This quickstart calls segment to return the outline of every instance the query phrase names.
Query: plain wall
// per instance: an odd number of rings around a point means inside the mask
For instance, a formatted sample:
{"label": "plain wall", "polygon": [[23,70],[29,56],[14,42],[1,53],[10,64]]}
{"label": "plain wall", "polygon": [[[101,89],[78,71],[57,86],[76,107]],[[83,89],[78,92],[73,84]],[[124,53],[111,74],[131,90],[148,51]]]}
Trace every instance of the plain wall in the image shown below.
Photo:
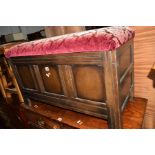
{"label": "plain wall", "polygon": [[42,26],[0,26],[0,35],[7,35],[8,34],[21,32],[25,34],[28,34],[36,32],[44,29],[44,27]]}

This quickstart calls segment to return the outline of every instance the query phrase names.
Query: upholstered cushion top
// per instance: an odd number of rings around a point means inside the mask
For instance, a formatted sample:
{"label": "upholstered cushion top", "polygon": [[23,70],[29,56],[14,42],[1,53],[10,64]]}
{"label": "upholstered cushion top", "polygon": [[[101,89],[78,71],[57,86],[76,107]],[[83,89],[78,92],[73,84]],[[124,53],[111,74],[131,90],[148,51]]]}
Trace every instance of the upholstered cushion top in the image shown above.
{"label": "upholstered cushion top", "polygon": [[54,37],[23,43],[15,46],[9,49],[5,55],[7,57],[30,56],[42,55],[59,54],[65,53],[84,52],[88,52],[105,51],[109,51],[114,50],[121,46],[134,37],[135,33],[134,32],[131,28],[127,27],[106,27],[108,28],[104,28],[86,31],[69,34]]}

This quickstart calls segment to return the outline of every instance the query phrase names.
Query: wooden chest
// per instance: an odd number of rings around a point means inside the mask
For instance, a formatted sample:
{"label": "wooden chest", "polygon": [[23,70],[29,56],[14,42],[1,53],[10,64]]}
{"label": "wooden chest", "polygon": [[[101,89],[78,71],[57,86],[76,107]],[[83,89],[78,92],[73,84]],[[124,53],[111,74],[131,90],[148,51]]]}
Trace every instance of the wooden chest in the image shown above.
{"label": "wooden chest", "polygon": [[[76,52],[42,55],[38,55],[12,56],[9,60],[13,68],[16,77],[26,102],[31,107],[31,100],[35,100],[56,106],[86,114],[108,120],[110,128],[122,128],[122,123],[121,114],[129,98],[133,96],[133,86],[134,82],[133,75],[133,42],[132,38],[131,38],[119,47],[113,50],[107,51],[102,50],[98,51],[91,51],[91,49],[85,52]],[[75,44],[78,44],[77,40]],[[17,48],[20,49],[20,46]]]}

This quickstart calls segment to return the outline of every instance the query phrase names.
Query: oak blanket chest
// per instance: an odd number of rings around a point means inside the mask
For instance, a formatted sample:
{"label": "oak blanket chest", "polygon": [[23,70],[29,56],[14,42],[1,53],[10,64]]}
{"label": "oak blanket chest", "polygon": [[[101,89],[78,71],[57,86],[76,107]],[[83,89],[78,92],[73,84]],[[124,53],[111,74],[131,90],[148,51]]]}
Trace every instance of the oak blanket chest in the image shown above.
{"label": "oak blanket chest", "polygon": [[60,107],[71,110],[101,118],[107,119],[110,128],[122,128],[122,123],[121,114],[123,111],[129,98],[133,96],[134,74],[133,76],[133,45],[134,31],[128,27],[110,27],[106,28],[103,28],[54,37],[20,44],[9,49],[5,55],[8,59],[13,69],[23,95],[25,102],[28,106],[31,106],[31,101],[34,100]]}

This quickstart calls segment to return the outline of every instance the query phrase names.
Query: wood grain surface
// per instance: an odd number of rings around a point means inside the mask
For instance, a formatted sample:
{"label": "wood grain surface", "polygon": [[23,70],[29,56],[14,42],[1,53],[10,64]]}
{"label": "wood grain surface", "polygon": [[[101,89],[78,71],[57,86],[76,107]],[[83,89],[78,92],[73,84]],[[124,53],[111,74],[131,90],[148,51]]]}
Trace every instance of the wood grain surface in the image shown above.
{"label": "wood grain surface", "polygon": [[155,26],[134,26],[136,27],[131,27],[135,30],[136,34],[134,41],[134,53],[135,73],[135,96],[138,97],[143,97],[147,99],[148,99],[148,101],[145,118],[144,120],[144,124],[143,128],[155,128],[155,88],[153,88],[153,80],[152,80],[147,77],[150,71],[152,66],[155,61]]}
{"label": "wood grain surface", "polygon": [[135,97],[142,97],[148,99],[148,106],[152,106],[155,105],[155,88],[153,88],[153,81],[147,77],[150,71],[152,66],[155,61],[155,26],[134,26],[136,27],[132,27],[135,31],[136,35],[134,41],[134,59],[135,77]]}
{"label": "wood grain surface", "polygon": [[[34,101],[32,101],[32,105],[33,106],[29,107],[22,105],[25,107],[21,107],[21,112],[24,116],[27,113],[34,113],[29,115],[39,115],[38,118],[42,118],[44,120],[45,117],[50,120],[52,121],[56,121],[60,123],[64,124],[73,128],[82,129],[108,129],[108,122],[105,120],[95,117],[79,113],[53,106]],[[138,129],[142,128],[143,120],[144,117],[147,100],[146,99],[138,98],[134,98],[134,100],[129,102],[123,113],[123,128],[126,129]],[[32,121],[33,123],[34,118],[30,116],[29,117],[29,121]],[[61,118],[61,122],[57,121]],[[46,123],[48,123],[47,120]]]}

